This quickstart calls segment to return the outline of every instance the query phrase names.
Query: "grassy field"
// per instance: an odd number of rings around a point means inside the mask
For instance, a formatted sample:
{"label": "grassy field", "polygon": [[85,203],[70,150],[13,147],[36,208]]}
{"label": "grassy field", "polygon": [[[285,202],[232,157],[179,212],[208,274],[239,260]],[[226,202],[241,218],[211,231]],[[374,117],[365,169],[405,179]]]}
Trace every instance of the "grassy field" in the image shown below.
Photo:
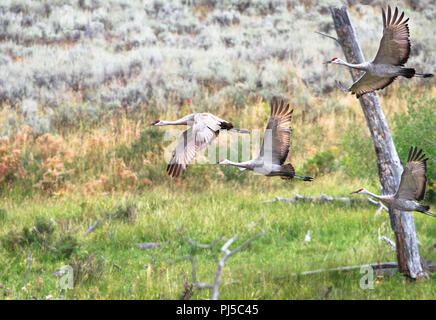
{"label": "grassy field", "polygon": [[[231,249],[264,230],[265,234],[225,262],[221,280],[219,299],[435,299],[435,276],[409,283],[399,274],[377,278],[373,289],[360,289],[360,271],[299,276],[292,274],[312,270],[397,260],[395,253],[378,235],[394,239],[387,214],[370,203],[261,203],[278,197],[292,197],[294,192],[307,196],[347,196],[361,186],[379,193],[376,157],[364,116],[356,98],[335,89],[334,80],[341,80],[348,85],[352,82],[346,69],[321,63],[342,53],[334,42],[315,33],[320,31],[334,35],[329,6],[347,5],[366,58],[374,56],[381,33],[381,8],[386,1],[368,0],[365,5],[355,1],[231,0],[70,1],[64,0],[10,0],[0,3],[0,299],[182,299],[210,299],[210,290],[189,289],[193,281],[191,261],[170,262],[193,253],[197,262],[197,281],[207,283],[213,281],[224,240],[211,249],[191,248],[187,236],[204,245],[222,237],[240,236]],[[256,137],[261,137],[270,113],[269,101],[273,97],[287,98],[294,109],[289,160],[299,173],[316,177],[312,183],[265,177],[223,166],[194,164],[179,179],[170,179],[165,172],[165,154],[171,154],[179,130],[146,126],[157,119],[174,120],[194,112],[211,112],[241,128],[250,130],[251,154],[257,156]],[[436,81],[432,79],[399,79],[378,94],[400,157],[404,162],[411,144],[424,148],[428,158],[428,179],[425,203],[436,206]],[[412,47],[408,65],[420,72],[435,72],[435,1],[398,1],[398,5],[409,19]],[[422,258],[436,261],[435,240],[436,226],[429,216],[414,214]],[[74,269],[74,289],[61,291],[61,278],[54,274],[66,265]],[[241,150],[242,138],[222,132],[217,140],[217,148],[236,142]],[[136,243],[163,243],[159,248],[141,250]],[[99,225],[88,235],[84,234],[99,219]],[[303,241],[310,229],[312,242]]]}
{"label": "grassy field", "polygon": [[[312,270],[381,262],[396,261],[395,252],[379,238],[379,233],[394,240],[386,211],[376,215],[377,207],[367,203],[354,204],[262,203],[275,197],[292,197],[294,192],[307,196],[318,196],[323,192],[331,196],[348,196],[350,192],[362,187],[379,193],[375,157],[364,119],[354,97],[343,97],[336,91],[325,100],[342,102],[324,110],[318,102],[304,118],[300,108],[295,105],[290,159],[299,172],[316,176],[314,182],[286,181],[214,165],[191,165],[182,178],[174,180],[166,176],[163,155],[173,141],[164,138],[167,128],[150,128],[145,125],[155,119],[173,119],[191,111],[188,107],[160,113],[154,111],[114,117],[91,125],[84,121],[75,126],[59,126],[54,133],[33,137],[27,126],[9,138],[1,138],[0,153],[1,180],[0,227],[0,299],[66,298],[74,299],[181,299],[184,295],[192,299],[209,299],[211,290],[187,290],[192,282],[190,261],[186,260],[173,264],[169,262],[192,252],[185,236],[201,243],[210,243],[221,237],[241,236],[232,249],[260,232],[263,226],[265,234],[226,262],[221,279],[219,299],[382,299],[435,299],[434,275],[416,282],[405,282],[400,274],[376,279],[374,289],[362,290],[359,284],[364,275],[357,270],[347,273],[325,273],[307,276],[295,276],[291,274]],[[395,85],[389,95],[380,97],[386,114],[391,120],[394,139],[403,160],[410,143],[423,145],[430,157],[427,203],[432,204],[435,188],[432,144],[436,118],[434,100],[435,89],[415,88],[411,91],[403,82]],[[239,127],[261,130],[268,116],[268,102],[259,101],[242,108],[226,108],[222,114],[230,119],[240,119]],[[436,227],[430,217],[414,214],[421,257],[434,262],[436,255],[434,246]],[[218,250],[225,243],[221,241],[214,249],[196,249],[197,281],[213,282],[219,258],[224,254]],[[66,291],[60,289],[61,279],[53,275],[68,264],[74,271],[74,289]],[[166,243],[158,248],[142,250],[135,244],[145,242]],[[100,218],[96,230],[85,237],[85,233]],[[306,244],[303,239],[310,228],[312,241]],[[219,143],[227,143],[228,136],[222,135]],[[0,116],[5,117],[12,109],[4,109]],[[28,264],[29,250],[33,254]]]}
{"label": "grassy field", "polygon": [[[191,189],[181,185],[161,187],[137,195],[117,194],[88,197],[63,196],[39,200],[7,201],[2,204],[5,214],[1,221],[1,230],[14,230],[15,234],[9,233],[9,242],[0,249],[0,291],[2,299],[43,299],[51,294],[55,298],[80,299],[180,299],[184,294],[184,283],[191,284],[191,263],[187,260],[172,265],[169,261],[191,253],[191,247],[183,237],[188,236],[201,243],[210,243],[222,236],[228,238],[240,234],[240,239],[230,248],[234,248],[264,228],[265,234],[228,260],[223,270],[219,299],[323,299],[326,291],[331,290],[328,299],[434,299],[435,275],[428,280],[405,282],[400,274],[376,279],[374,289],[361,290],[359,283],[362,276],[358,270],[348,273],[328,273],[306,276],[292,276],[292,273],[325,268],[391,261],[396,261],[395,253],[383,242],[378,240],[378,228],[382,235],[393,238],[387,213],[375,214],[377,208],[370,204],[358,204],[261,203],[276,196],[290,197],[296,192],[303,195],[319,195],[322,191],[334,196],[342,196],[365,181],[354,180],[343,184],[344,176],[334,175],[314,183],[291,183],[278,181],[271,187],[263,188],[264,177],[256,176],[253,184],[223,184],[201,190]],[[225,243],[221,241],[214,249],[195,249],[198,282],[213,282],[217,265],[217,259],[224,254],[218,250]],[[431,249],[436,228],[425,215],[415,214],[415,220],[422,256],[429,260],[436,259],[435,249]],[[74,289],[65,292],[60,289],[60,280],[53,275],[64,265],[71,265],[75,271]],[[134,243],[158,242],[167,244],[155,249],[141,250]],[[192,299],[210,299],[210,290],[193,290]],[[94,231],[87,236],[83,235],[98,217],[102,220]],[[311,243],[303,242],[307,229],[311,230]],[[30,265],[25,264],[30,249],[33,253]],[[39,237],[32,233],[34,225],[40,230]],[[22,234],[25,227],[29,228],[28,237]]]}

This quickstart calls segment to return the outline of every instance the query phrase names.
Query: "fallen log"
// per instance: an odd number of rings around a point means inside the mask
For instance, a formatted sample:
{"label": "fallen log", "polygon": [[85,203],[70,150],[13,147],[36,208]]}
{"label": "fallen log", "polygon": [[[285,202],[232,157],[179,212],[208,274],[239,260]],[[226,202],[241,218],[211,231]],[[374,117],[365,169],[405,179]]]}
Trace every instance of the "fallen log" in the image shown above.
{"label": "fallen log", "polygon": [[328,196],[323,193],[317,197],[308,197],[302,196],[294,192],[294,198],[283,198],[276,196],[274,200],[266,200],[261,203],[268,203],[281,201],[288,202],[299,202],[297,201],[306,202],[317,202],[321,203],[326,202],[343,202],[347,203],[358,202],[369,202],[373,204],[379,205],[378,213],[382,210],[388,211],[388,209],[382,202],[374,200],[370,198],[354,197],[356,198],[343,197],[333,198],[335,197]]}

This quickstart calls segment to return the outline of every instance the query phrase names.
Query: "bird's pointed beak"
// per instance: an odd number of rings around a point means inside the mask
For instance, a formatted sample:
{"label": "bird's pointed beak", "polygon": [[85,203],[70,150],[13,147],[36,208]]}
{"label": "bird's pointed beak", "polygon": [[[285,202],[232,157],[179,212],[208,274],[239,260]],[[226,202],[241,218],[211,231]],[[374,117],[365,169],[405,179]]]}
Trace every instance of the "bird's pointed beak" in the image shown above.
{"label": "bird's pointed beak", "polygon": [[355,191],[350,193],[350,194],[354,194],[359,192],[359,190]]}
{"label": "bird's pointed beak", "polygon": [[154,126],[155,123],[151,123],[149,124],[147,125],[149,126]]}
{"label": "bird's pointed beak", "polygon": [[333,61],[329,60],[324,62],[322,63],[324,64],[329,64]]}
{"label": "bird's pointed beak", "polygon": [[223,164],[220,162],[224,162],[225,159],[221,159],[215,164],[219,165],[217,164]]}

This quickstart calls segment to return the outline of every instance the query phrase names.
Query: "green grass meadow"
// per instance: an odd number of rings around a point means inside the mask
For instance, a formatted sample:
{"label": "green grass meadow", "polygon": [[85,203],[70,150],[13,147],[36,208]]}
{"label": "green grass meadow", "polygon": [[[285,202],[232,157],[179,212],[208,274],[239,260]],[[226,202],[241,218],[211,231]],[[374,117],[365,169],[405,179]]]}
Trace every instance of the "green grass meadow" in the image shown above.
{"label": "green grass meadow", "polygon": [[[322,178],[319,183],[285,182],[278,179],[269,187],[262,186],[267,177],[255,176],[250,184],[228,183],[201,190],[180,185],[165,185],[137,195],[113,194],[105,196],[76,197],[62,196],[43,199],[6,200],[2,205],[1,229],[3,245],[0,249],[0,299],[45,299],[48,295],[52,299],[181,299],[192,281],[192,263],[187,259],[174,264],[169,261],[193,253],[197,263],[197,281],[207,283],[213,283],[218,261],[224,254],[219,250],[225,241],[221,241],[212,249],[192,248],[186,240],[186,235],[204,245],[221,237],[230,238],[236,235],[241,236],[229,249],[235,248],[264,228],[265,234],[228,260],[224,266],[219,291],[219,299],[434,299],[436,275],[432,274],[429,279],[407,281],[399,274],[375,278],[374,289],[360,289],[360,280],[364,275],[357,270],[349,272],[330,272],[313,275],[292,275],[304,271],[381,262],[396,261],[395,252],[385,243],[378,240],[378,232],[393,240],[387,212],[376,213],[377,207],[368,203],[261,203],[276,197],[293,197],[293,193],[315,197],[323,192],[332,196],[347,196],[351,186],[370,182],[353,180],[342,184],[345,178],[338,174]],[[421,256],[429,260],[435,260],[436,252],[432,246],[436,227],[425,215],[414,214]],[[74,268],[74,289],[65,290],[60,289],[60,278],[54,276],[65,264]],[[188,299],[209,299],[212,293],[209,289],[193,289]],[[154,242],[165,243],[160,247],[141,251],[135,243]],[[96,229],[85,237],[85,233],[97,218],[101,219]],[[304,242],[305,233],[311,229],[311,242]],[[33,253],[30,264],[26,263],[30,249]]]}

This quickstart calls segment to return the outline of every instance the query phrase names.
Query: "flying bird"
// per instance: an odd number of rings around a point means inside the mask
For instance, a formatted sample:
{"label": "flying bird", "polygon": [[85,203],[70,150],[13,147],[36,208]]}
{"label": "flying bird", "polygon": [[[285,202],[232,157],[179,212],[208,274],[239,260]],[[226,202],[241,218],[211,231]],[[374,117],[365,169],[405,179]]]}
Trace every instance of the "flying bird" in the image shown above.
{"label": "flying bird", "polygon": [[387,87],[399,76],[408,78],[417,77],[426,78],[434,76],[428,73],[423,74],[417,73],[414,68],[409,68],[404,66],[409,58],[410,50],[409,30],[407,22],[409,18],[403,20],[404,16],[404,11],[398,17],[398,7],[392,15],[391,9],[389,5],[387,11],[387,17],[384,9],[382,7],[383,24],[384,28],[378,51],[373,61],[356,64],[348,63],[336,57],[324,63],[340,64],[352,68],[364,71],[366,72],[348,89],[340,82],[336,80],[336,84],[340,90],[347,92],[349,91],[358,98],[364,94]]}
{"label": "flying bird", "polygon": [[419,204],[418,201],[422,201],[425,197],[427,177],[426,174],[426,161],[428,160],[422,150],[412,146],[409,152],[408,159],[403,171],[400,184],[396,194],[381,196],[374,194],[362,188],[351,193],[366,194],[384,202],[388,206],[403,211],[417,211],[436,218],[436,214],[429,211],[430,207],[426,205]]}
{"label": "flying bird", "polygon": [[214,139],[219,135],[220,130],[234,131],[240,133],[249,133],[248,130],[234,128],[232,123],[209,113],[193,113],[175,121],[157,120],[150,124],[150,126],[183,125],[189,125],[189,128],[182,132],[178,139],[176,148],[173,152],[171,159],[168,164],[166,171],[171,177],[177,177],[185,172],[189,163],[191,163],[197,154],[211,144]]}
{"label": "flying bird", "polygon": [[234,162],[227,159],[221,159],[217,164],[235,166],[242,170],[247,169],[266,176],[281,176],[281,178],[290,180],[294,178],[306,181],[312,181],[313,178],[296,174],[294,168],[291,163],[285,163],[289,152],[291,128],[289,126],[291,122],[293,110],[282,100],[275,99],[270,102],[271,108],[270,118],[265,131],[263,140],[259,155],[254,159],[244,162]]}

